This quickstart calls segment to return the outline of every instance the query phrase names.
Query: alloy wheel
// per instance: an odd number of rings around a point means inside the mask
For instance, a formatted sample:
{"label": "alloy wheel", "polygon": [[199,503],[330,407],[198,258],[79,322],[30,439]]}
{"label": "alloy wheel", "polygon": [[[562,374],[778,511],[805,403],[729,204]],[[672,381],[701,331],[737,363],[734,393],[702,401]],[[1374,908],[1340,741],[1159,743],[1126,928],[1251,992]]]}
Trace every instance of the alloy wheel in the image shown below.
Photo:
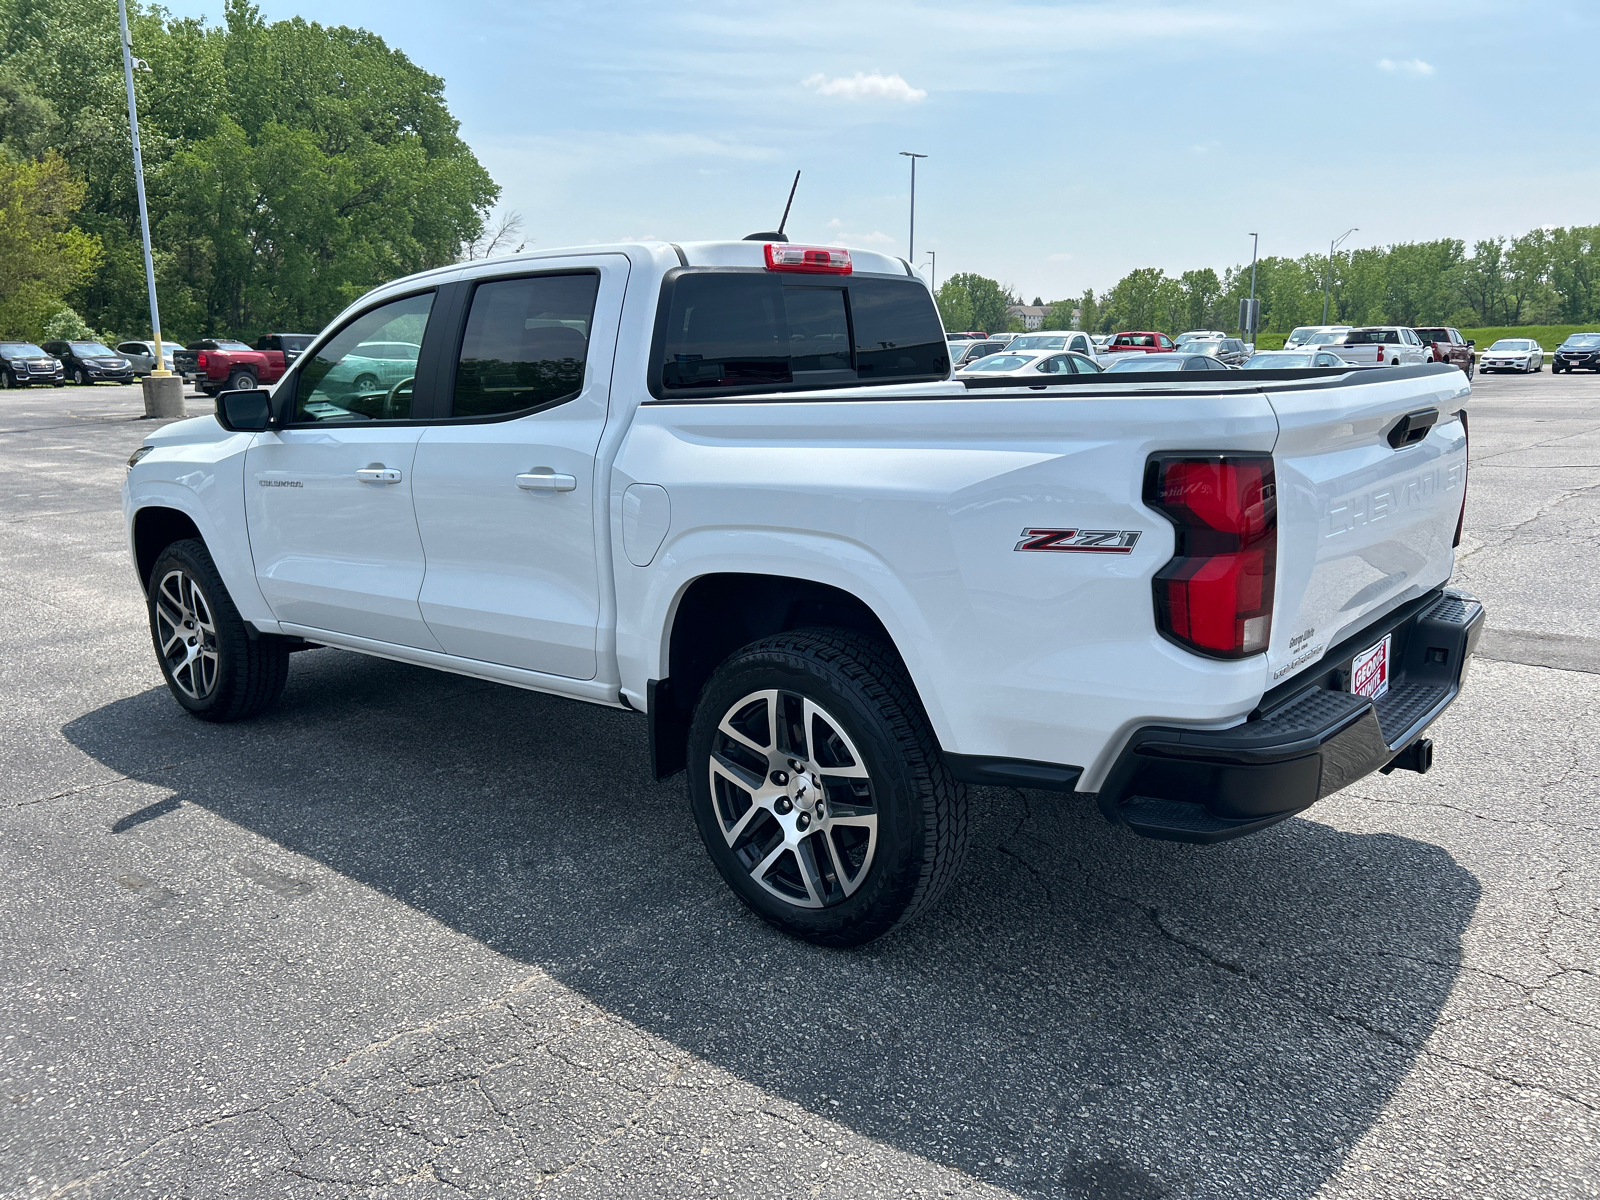
{"label": "alloy wheel", "polygon": [[217,632],[210,605],[201,589],[188,573],[175,568],[165,575],[158,586],[155,600],[157,635],[161,654],[169,675],[177,687],[193,700],[203,700],[216,689],[218,678]]}
{"label": "alloy wheel", "polygon": [[711,799],[715,821],[740,867],[765,891],[795,907],[819,909],[842,903],[855,893],[869,873],[877,846],[878,812],[875,788],[864,759],[835,717],[813,701],[790,690],[771,689],[750,693],[732,705],[718,724],[709,764]]}

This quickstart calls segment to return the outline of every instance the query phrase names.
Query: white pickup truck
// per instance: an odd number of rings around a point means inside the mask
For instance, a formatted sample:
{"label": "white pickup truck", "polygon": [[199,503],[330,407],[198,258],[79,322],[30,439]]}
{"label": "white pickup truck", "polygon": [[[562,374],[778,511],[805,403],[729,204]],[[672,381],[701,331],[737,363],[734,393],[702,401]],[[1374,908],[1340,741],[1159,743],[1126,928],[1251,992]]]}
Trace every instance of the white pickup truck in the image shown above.
{"label": "white pickup truck", "polygon": [[1434,363],[1435,357],[1431,344],[1424,344],[1412,328],[1393,326],[1389,327],[1363,327],[1351,329],[1331,348],[1347,363],[1358,366],[1396,366]]}
{"label": "white pickup truck", "polygon": [[[281,693],[293,651],[327,645],[642,713],[658,779],[688,767],[688,801],[713,861],[742,900],[775,926],[825,945],[858,945],[927,910],[955,876],[968,842],[968,784],[1052,789],[1145,836],[1205,844],[1264,829],[1374,770],[1429,767],[1428,726],[1456,696],[1484,614],[1475,599],[1447,588],[1465,506],[1469,382],[1453,367],[1245,372],[954,381],[933,298],[905,262],[870,252],[748,242],[596,246],[452,266],[380,287],[332,322],[273,391],[224,392],[217,413],[164,426],[133,455],[123,494],[127,528],[160,667],[176,701],[201,719],[226,722],[262,713]],[[373,345],[412,355],[373,372]]]}

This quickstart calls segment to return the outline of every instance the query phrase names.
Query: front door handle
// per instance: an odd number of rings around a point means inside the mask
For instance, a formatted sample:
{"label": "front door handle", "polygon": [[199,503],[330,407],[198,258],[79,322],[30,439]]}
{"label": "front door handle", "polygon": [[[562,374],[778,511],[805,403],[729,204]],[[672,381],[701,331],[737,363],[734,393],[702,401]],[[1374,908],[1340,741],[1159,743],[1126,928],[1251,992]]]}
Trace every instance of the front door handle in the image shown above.
{"label": "front door handle", "polygon": [[523,490],[544,492],[562,492],[575,490],[576,480],[574,476],[555,472],[548,468],[538,467],[529,472],[516,476],[515,481],[518,487]]}
{"label": "front door handle", "polygon": [[391,484],[400,482],[403,476],[399,469],[386,467],[381,464],[372,464],[365,468],[359,469],[355,472],[357,480],[368,483]]}

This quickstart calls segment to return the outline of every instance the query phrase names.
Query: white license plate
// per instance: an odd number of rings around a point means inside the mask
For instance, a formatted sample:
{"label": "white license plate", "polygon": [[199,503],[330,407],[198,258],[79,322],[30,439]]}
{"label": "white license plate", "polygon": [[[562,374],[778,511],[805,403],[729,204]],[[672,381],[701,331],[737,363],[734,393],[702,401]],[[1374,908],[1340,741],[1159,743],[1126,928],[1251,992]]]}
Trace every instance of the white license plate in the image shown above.
{"label": "white license plate", "polygon": [[1380,643],[1355,656],[1352,663],[1350,684],[1352,693],[1368,697],[1375,700],[1386,694],[1390,683],[1390,655],[1392,635],[1387,635]]}

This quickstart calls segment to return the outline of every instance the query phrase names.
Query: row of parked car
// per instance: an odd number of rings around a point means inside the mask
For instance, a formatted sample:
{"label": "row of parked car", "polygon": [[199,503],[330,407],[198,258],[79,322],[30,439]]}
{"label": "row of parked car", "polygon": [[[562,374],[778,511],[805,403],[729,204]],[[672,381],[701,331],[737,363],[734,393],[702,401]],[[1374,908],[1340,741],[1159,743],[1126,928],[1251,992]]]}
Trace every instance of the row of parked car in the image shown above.
{"label": "row of parked car", "polygon": [[[1066,329],[989,336],[979,331],[948,334],[953,365],[963,375],[1083,374],[1234,369],[1317,369],[1368,368],[1438,362],[1451,363],[1471,377],[1478,371],[1537,371],[1543,368],[1545,352],[1535,338],[1499,339],[1480,356],[1473,341],[1451,327],[1367,326],[1330,325],[1297,327],[1289,334],[1281,351],[1255,351],[1255,346],[1217,330],[1192,330],[1173,337],[1158,331],[1127,331],[1101,336]],[[1552,371],[1600,370],[1600,333],[1576,333],[1564,341],[1552,358]]]}
{"label": "row of parked car", "polygon": [[[47,341],[39,345],[23,339],[0,340],[0,388],[24,387],[36,384],[60,386],[69,381],[81,385],[109,382],[127,385],[156,369],[156,343],[152,340],[132,340],[118,343],[115,349],[93,340]],[[164,342],[160,347],[165,368],[211,395],[226,389],[239,390],[274,383],[314,338],[314,334],[264,334],[253,347],[234,339],[202,339],[181,348]]]}

